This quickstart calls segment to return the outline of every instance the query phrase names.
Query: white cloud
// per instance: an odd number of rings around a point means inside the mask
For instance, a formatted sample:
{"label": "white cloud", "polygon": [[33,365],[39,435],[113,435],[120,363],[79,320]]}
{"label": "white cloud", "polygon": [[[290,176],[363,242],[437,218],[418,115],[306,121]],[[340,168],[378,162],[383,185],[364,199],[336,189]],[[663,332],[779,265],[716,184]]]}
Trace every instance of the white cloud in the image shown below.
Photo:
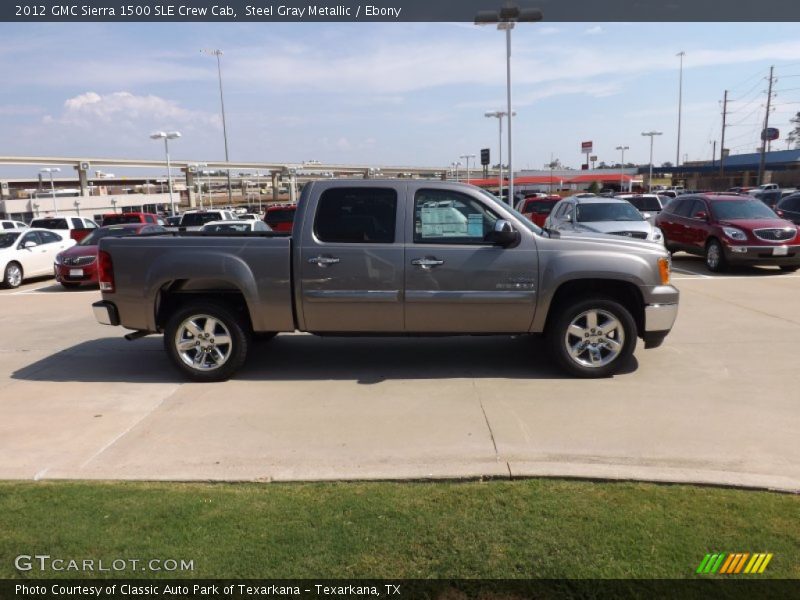
{"label": "white cloud", "polygon": [[185,109],[176,102],[153,95],[140,96],[127,92],[115,92],[103,95],[90,91],[67,99],[64,103],[64,112],[59,116],[55,117],[48,115],[44,118],[46,123],[57,123],[65,125],[88,127],[115,125],[150,125],[161,128],[172,128],[184,125],[217,125],[218,116],[203,112]]}
{"label": "white cloud", "polygon": [[600,26],[599,25],[589,28],[583,32],[585,33],[583,34],[590,35],[596,35],[604,33],[604,29]]}

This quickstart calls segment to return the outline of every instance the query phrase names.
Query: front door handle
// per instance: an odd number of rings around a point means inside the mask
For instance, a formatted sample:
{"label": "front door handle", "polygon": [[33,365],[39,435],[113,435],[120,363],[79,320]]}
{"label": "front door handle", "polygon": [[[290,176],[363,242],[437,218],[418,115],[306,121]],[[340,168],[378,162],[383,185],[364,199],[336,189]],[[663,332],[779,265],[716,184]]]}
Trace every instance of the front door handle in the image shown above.
{"label": "front door handle", "polygon": [[442,265],[446,261],[434,258],[426,257],[412,260],[411,263],[412,265],[421,267],[423,269],[430,269],[436,266]]}
{"label": "front door handle", "polygon": [[312,258],[308,259],[309,264],[315,264],[320,267],[327,267],[331,265],[339,263],[340,259],[336,257],[328,257],[319,256]]}

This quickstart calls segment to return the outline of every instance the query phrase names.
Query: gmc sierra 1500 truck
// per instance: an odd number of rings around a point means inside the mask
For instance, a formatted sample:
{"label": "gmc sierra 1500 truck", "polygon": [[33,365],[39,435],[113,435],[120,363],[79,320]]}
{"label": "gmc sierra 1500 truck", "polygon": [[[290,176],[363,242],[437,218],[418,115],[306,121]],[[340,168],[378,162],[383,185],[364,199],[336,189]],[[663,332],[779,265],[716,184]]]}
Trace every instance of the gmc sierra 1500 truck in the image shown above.
{"label": "gmc sierra 1500 truck", "polygon": [[549,352],[566,371],[580,377],[606,377],[619,371],[631,357],[638,336],[647,348],[659,346],[677,318],[679,291],[670,284],[670,257],[661,244],[602,234],[563,234],[543,230],[487,192],[469,185],[434,180],[368,180],[313,181],[303,189],[291,233],[204,234],[190,233],[102,239],[98,251],[99,282],[103,300],[92,305],[98,322],[132,329],[127,339],[163,332],[165,348],[177,368],[194,381],[217,381],[229,378],[245,361],[252,336],[267,338],[279,332],[303,331],[321,335],[544,334]]}

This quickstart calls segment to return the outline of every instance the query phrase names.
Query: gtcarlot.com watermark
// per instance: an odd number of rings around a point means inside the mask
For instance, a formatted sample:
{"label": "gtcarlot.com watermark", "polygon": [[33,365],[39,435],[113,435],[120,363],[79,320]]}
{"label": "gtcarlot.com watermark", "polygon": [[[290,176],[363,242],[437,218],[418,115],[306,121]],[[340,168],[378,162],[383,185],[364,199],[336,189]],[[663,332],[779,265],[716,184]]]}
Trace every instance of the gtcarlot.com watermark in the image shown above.
{"label": "gtcarlot.com watermark", "polygon": [[135,571],[162,572],[190,572],[195,570],[194,560],[163,558],[153,558],[149,559],[129,558],[101,559],[55,557],[44,554],[36,554],[34,555],[18,555],[14,561],[15,568],[19,571],[24,572],[127,572]]}

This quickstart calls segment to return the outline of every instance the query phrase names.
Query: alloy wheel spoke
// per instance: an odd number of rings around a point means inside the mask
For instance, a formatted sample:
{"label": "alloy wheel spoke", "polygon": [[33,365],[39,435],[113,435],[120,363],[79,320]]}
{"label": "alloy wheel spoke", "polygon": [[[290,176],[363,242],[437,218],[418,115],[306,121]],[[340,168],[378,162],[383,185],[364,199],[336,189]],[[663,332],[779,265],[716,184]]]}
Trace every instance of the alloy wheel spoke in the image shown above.
{"label": "alloy wheel spoke", "polygon": [[618,341],[610,338],[606,338],[605,343],[609,350],[615,353],[619,352],[622,346]]}
{"label": "alloy wheel spoke", "polygon": [[214,333],[217,324],[217,320],[210,317],[208,317],[205,322],[204,333],[211,335]]}
{"label": "alloy wheel spoke", "polygon": [[607,336],[613,331],[619,327],[619,323],[613,319],[609,319],[600,329],[601,334]]}
{"label": "alloy wheel spoke", "polygon": [[578,358],[585,350],[581,342],[579,342],[570,346],[570,355],[574,358]]}
{"label": "alloy wheel spoke", "polygon": [[196,322],[192,320],[186,322],[185,327],[194,337],[198,337],[202,332],[200,328]]}
{"label": "alloy wheel spoke", "polygon": [[569,326],[568,331],[571,334],[581,339],[585,337],[586,330],[583,328],[573,323]]}
{"label": "alloy wheel spoke", "polygon": [[182,340],[178,345],[178,349],[182,351],[187,351],[196,348],[196,341],[192,339]]}
{"label": "alloy wheel spoke", "polygon": [[586,315],[586,329],[593,329],[597,327],[598,323],[597,316],[598,318],[597,311],[589,311]]}
{"label": "alloy wheel spoke", "polygon": [[214,340],[217,346],[222,345],[226,345],[231,343],[231,339],[229,335],[225,334],[221,334],[214,337]]}

